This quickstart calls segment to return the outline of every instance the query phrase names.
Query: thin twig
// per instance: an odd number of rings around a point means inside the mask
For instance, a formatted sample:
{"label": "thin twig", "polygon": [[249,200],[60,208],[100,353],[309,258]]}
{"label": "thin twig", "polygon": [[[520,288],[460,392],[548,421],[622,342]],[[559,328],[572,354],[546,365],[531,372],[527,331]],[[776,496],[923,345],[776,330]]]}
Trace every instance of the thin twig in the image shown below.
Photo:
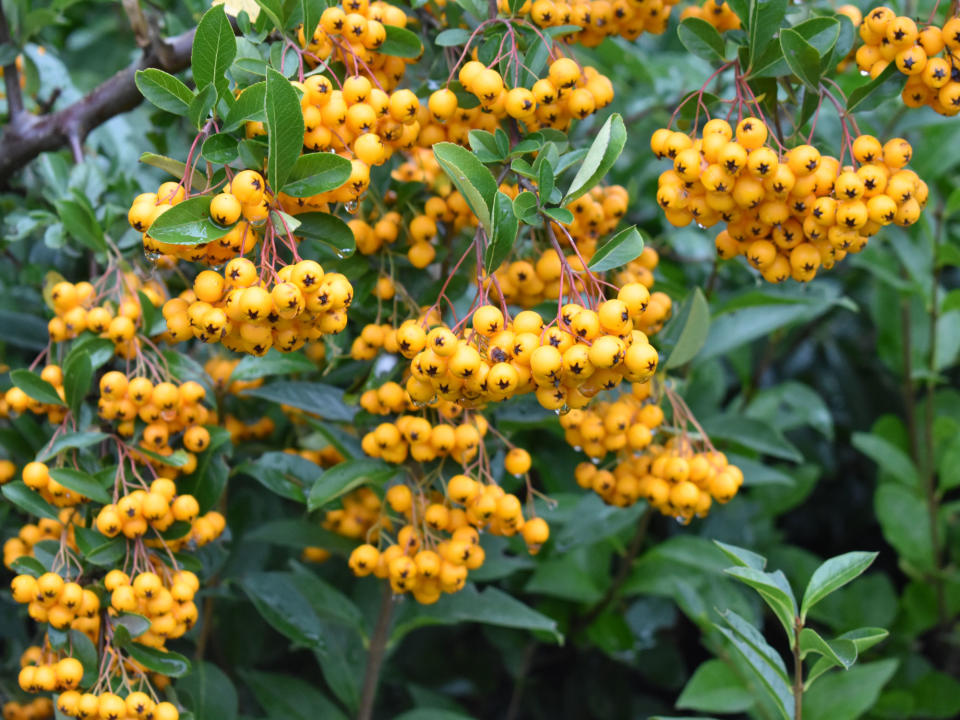
{"label": "thin twig", "polygon": [[385,585],[375,628],[371,637],[359,711],[357,716],[358,720],[368,720],[372,718],[378,684],[390,628],[393,605],[393,595],[389,585]]}

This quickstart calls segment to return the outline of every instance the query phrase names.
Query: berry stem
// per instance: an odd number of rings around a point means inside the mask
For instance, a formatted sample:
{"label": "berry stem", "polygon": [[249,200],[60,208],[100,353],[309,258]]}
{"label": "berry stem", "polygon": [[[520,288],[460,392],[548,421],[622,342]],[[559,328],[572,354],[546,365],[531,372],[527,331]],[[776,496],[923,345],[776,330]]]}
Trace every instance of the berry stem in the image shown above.
{"label": "berry stem", "polygon": [[368,658],[359,708],[357,716],[358,720],[371,720],[373,713],[380,673],[384,657],[390,629],[393,606],[393,600],[392,591],[389,585],[385,585],[382,593],[380,607],[374,631],[371,637],[368,654]]}

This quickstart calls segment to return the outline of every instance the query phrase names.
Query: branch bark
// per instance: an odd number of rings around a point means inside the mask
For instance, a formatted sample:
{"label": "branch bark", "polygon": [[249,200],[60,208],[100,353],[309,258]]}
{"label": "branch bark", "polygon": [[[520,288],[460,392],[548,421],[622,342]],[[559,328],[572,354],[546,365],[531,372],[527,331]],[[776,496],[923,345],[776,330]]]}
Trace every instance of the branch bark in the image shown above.
{"label": "branch bark", "polygon": [[[82,142],[91,131],[114,116],[130,111],[142,102],[143,98],[135,84],[136,71],[152,67],[175,73],[186,68],[190,62],[194,30],[190,30],[180,35],[165,39],[159,38],[148,47],[139,61],[114,75],[81,99],[54,113],[38,116],[26,113],[13,113],[0,138],[0,186],[8,184],[12,175],[43,152],[56,150],[69,145],[76,159],[81,153]],[[12,78],[4,71],[8,86]]]}

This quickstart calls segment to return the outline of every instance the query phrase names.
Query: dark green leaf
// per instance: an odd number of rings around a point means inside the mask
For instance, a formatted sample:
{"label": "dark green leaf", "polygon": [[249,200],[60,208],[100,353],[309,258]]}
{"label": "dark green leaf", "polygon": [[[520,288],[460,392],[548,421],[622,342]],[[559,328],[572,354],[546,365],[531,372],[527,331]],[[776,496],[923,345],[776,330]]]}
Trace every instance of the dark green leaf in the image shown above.
{"label": "dark green leaf", "polygon": [[172,207],[155,220],[149,229],[149,236],[159,242],[180,245],[200,245],[217,239],[229,233],[232,228],[219,226],[210,219],[209,208],[212,199],[212,195],[203,195],[183,201]]}
{"label": "dark green leaf", "polygon": [[160,109],[182,116],[186,115],[190,104],[194,97],[194,93],[180,80],[172,75],[156,68],[149,68],[144,70],[137,71],[135,78],[137,87],[147,100]]}
{"label": "dark green leaf", "polygon": [[[603,272],[623,266],[638,257],[642,253],[644,246],[644,238],[634,225],[618,232],[601,247],[597,251],[590,260],[588,264],[589,269],[595,272]],[[709,319],[709,310],[707,316]]]}
{"label": "dark green leaf", "polygon": [[304,125],[298,93],[286,78],[275,70],[268,68],[264,106],[269,148],[267,162],[267,174],[270,187],[275,190],[284,186],[299,157],[303,144]]}
{"label": "dark green leaf", "polygon": [[238,141],[233,137],[225,133],[216,133],[206,138],[201,147],[201,154],[206,161],[216,165],[225,165],[230,163],[237,159],[238,155]]}
{"label": "dark green leaf", "polygon": [[242,674],[245,683],[267,713],[269,720],[316,720],[320,718],[327,720],[347,720],[347,717],[338,706],[331,701],[311,683],[289,675],[247,671]]}
{"label": "dark green leaf", "polygon": [[855,666],[845,672],[833,674],[821,680],[804,694],[803,713],[803,720],[853,720],[860,717],[875,704],[883,687],[891,678],[896,670],[898,662],[895,658]]}
{"label": "dark green leaf", "polygon": [[702,422],[704,429],[711,438],[733,442],[766,455],[796,462],[801,462],[803,457],[796,447],[791,443],[778,431],[761,421],[730,414],[725,414],[707,419]]}
{"label": "dark green leaf", "polygon": [[758,571],[763,571],[766,565],[766,560],[763,556],[746,549],[714,540],[714,544],[733,562],[740,567],[744,567],[751,568]]}
{"label": "dark green leaf", "polygon": [[491,210],[497,190],[496,180],[488,168],[469,150],[449,142],[441,142],[433,145],[433,153],[444,172],[449,176],[485,229],[488,237],[492,236],[491,219]]}
{"label": "dark green leaf", "polygon": [[896,84],[898,87],[903,82],[895,63],[891,62],[878,76],[862,86],[857,88],[850,93],[847,99],[847,111],[852,112],[868,98],[876,93],[890,78],[895,78],[896,82],[890,84]]}
{"label": "dark green leaf", "polygon": [[798,611],[795,598],[788,582],[781,570],[771,573],[765,572],[749,567],[733,567],[724,571],[729,575],[750,586],[758,592],[780,621],[792,647],[795,620]]}
{"label": "dark green leaf", "polygon": [[236,54],[236,42],[232,28],[222,5],[213,7],[205,13],[198,24],[193,43],[191,61],[193,75],[196,85],[200,90],[211,84],[216,85],[217,81],[224,77]]}
{"label": "dark green leaf", "polygon": [[461,28],[452,28],[439,32],[435,39],[435,44],[440,47],[447,47],[460,46],[465,44],[470,40],[471,34],[468,30]]}
{"label": "dark green leaf", "polygon": [[37,374],[24,369],[10,371],[10,378],[14,385],[24,392],[29,397],[39,402],[52,405],[61,406],[66,405],[60,397],[53,386]]}
{"label": "dark green leaf", "polygon": [[783,718],[794,720],[794,710],[793,699],[785,666],[781,658],[756,629],[735,612],[729,610],[722,614],[730,628],[716,626],[719,631],[754,672]]}
{"label": "dark green leaf", "polygon": [[898,484],[884,483],[877,488],[874,497],[874,508],[884,536],[888,543],[894,547],[902,558],[924,571],[932,571],[935,565],[931,536],[930,518],[924,498],[917,492]]}
{"label": "dark green leaf", "polygon": [[390,55],[403,58],[418,58],[423,48],[417,35],[409,30],[391,25],[386,25],[386,39],[377,51],[383,55]]}
{"label": "dark green leaf", "polygon": [[852,641],[839,639],[832,641],[827,641],[811,628],[802,628],[799,637],[799,645],[801,652],[801,657],[805,658],[808,654],[813,653],[820,655],[828,660],[835,666],[840,666],[847,670],[857,659],[857,649]]}
{"label": "dark green leaf", "polygon": [[298,157],[282,190],[285,194],[300,198],[308,197],[339,188],[349,179],[352,169],[352,165],[348,159],[329,152],[319,152],[303,155]]}
{"label": "dark green leaf", "polygon": [[112,498],[103,485],[92,476],[84,472],[69,468],[52,468],[49,475],[61,485],[94,501],[106,504],[111,502]]}
{"label": "dark green leaf", "polygon": [[815,47],[796,31],[788,28],[783,28],[780,32],[780,44],[787,64],[795,75],[811,90],[815,90],[819,87],[820,79],[820,56]]}
{"label": "dark green leaf", "polygon": [[677,30],[680,41],[690,53],[711,62],[724,63],[724,55],[725,43],[718,30],[705,20],[695,17],[685,18],[679,25]]}
{"label": "dark green leaf", "polygon": [[217,91],[215,85],[211,84],[203,87],[193,99],[189,106],[187,116],[192,125],[199,130],[203,128],[217,100]]}
{"label": "dark green leaf", "polygon": [[68,634],[71,650],[70,655],[80,661],[84,671],[80,686],[87,687],[94,685],[97,679],[99,660],[97,651],[90,639],[83,633],[77,630],[70,630]]}
{"label": "dark green leaf", "polygon": [[513,212],[520,221],[529,224],[536,218],[539,208],[537,196],[533,193],[529,191],[522,191],[513,201]]}
{"label": "dark green leaf", "polygon": [[112,619],[112,624],[123,627],[128,635],[132,638],[137,638],[149,630],[152,622],[142,615],[134,613],[122,613]]}
{"label": "dark green leaf", "polygon": [[298,408],[326,419],[347,422],[351,421],[357,412],[356,408],[347,405],[343,399],[343,391],[333,386],[312,382],[280,381],[259,387],[245,390],[242,396],[258,398]]}
{"label": "dark green leaf", "polygon": [[247,539],[262,542],[266,542],[297,549],[301,549],[308,546],[322,547],[332,552],[348,555],[357,543],[307,520],[289,519],[271,521],[258,525],[243,537]]}
{"label": "dark green leaf", "polygon": [[496,139],[493,134],[485,130],[470,130],[468,134],[468,138],[471,150],[482,163],[492,163],[501,162],[505,159],[506,155],[499,146]]}
{"label": "dark green leaf", "polygon": [[807,613],[816,603],[853,580],[864,572],[873,562],[879,553],[861,552],[850,552],[829,559],[819,566],[811,578],[804,593],[801,605],[801,620],[805,620]]}
{"label": "dark green leaf", "polygon": [[280,572],[249,573],[242,578],[241,585],[262,617],[276,630],[299,645],[307,647],[322,647],[324,643],[324,633],[323,624],[309,601],[299,590],[292,573]]}
{"label": "dark green leaf", "polygon": [[254,356],[246,356],[238,364],[230,375],[229,382],[245,382],[273,375],[284,375],[314,371],[316,367],[313,362],[300,353],[281,353],[272,349],[265,355],[260,357]]}
{"label": "dark green leaf", "polygon": [[60,435],[56,440],[37,455],[37,461],[44,462],[51,459],[61,452],[68,449],[89,447],[109,438],[108,434],[96,431],[90,432]]}
{"label": "dark green leaf", "polygon": [[[139,162],[161,169],[178,179],[182,179],[186,171],[186,165],[182,162],[165,156],[147,152],[143,152],[139,158]],[[206,177],[195,168],[192,172],[192,183],[194,187],[201,188],[205,187],[206,183]]]}
{"label": "dark green leaf", "polygon": [[186,695],[190,700],[188,706],[193,712],[195,720],[233,720],[237,719],[238,703],[237,692],[227,675],[211,662],[200,661],[187,676],[176,683],[178,695]]}
{"label": "dark green leaf", "polygon": [[222,130],[225,134],[239,128],[249,121],[266,122],[265,106],[266,82],[262,81],[250,86],[243,90],[237,98],[235,103],[226,116]]}
{"label": "dark green leaf", "polygon": [[318,242],[329,248],[338,260],[352,256],[355,252],[356,248],[355,236],[349,226],[341,219],[328,213],[314,212],[297,215],[297,219],[300,223],[296,231],[296,235],[312,241]]}
{"label": "dark green leaf", "polygon": [[519,224],[513,209],[513,202],[510,197],[502,192],[497,191],[493,201],[492,214],[492,233],[484,250],[484,270],[489,274],[498,268],[510,253],[517,238]]}
{"label": "dark green leaf", "polygon": [[55,207],[64,227],[70,236],[92,251],[99,252],[107,251],[103,230],[100,226],[87,200],[81,196],[82,200],[78,199],[60,199],[55,202]]}
{"label": "dark green leaf", "polygon": [[882,473],[887,474],[911,488],[919,487],[919,474],[913,462],[905,452],[889,441],[877,434],[863,433],[854,433],[850,443],[858,450],[875,462]]}
{"label": "dark green leaf", "polygon": [[752,66],[770,43],[774,41],[775,35],[773,29],[780,27],[785,16],[788,3],[787,0],[749,0],[750,20],[744,24],[748,29],[749,40],[750,64]]}
{"label": "dark green leaf", "polygon": [[563,204],[565,205],[590,191],[607,173],[613,166],[623,149],[627,136],[623,120],[619,113],[613,113],[599,130],[565,195]]}
{"label": "dark green leaf", "polygon": [[364,458],[362,459],[349,460],[337,464],[322,473],[311,488],[308,498],[308,509],[312,511],[323,506],[356,488],[365,484],[375,486],[383,485],[400,471],[378,460]]}
{"label": "dark green leaf", "polygon": [[709,306],[700,288],[696,288],[687,297],[664,331],[661,341],[662,350],[669,353],[663,367],[667,369],[679,367],[689,362],[695,357],[706,341],[711,323]]}
{"label": "dark green leaf", "polygon": [[747,711],[754,703],[753,697],[733,668],[721,660],[713,659],[702,663],[689,679],[676,703],[677,709],[690,709],[703,712],[732,713],[741,713]]}
{"label": "dark green leaf", "polygon": [[175,652],[160,650],[135,642],[125,627],[120,626],[115,629],[114,636],[114,644],[125,650],[128,655],[149,670],[172,677],[179,677],[190,672],[190,662],[183,656]]}

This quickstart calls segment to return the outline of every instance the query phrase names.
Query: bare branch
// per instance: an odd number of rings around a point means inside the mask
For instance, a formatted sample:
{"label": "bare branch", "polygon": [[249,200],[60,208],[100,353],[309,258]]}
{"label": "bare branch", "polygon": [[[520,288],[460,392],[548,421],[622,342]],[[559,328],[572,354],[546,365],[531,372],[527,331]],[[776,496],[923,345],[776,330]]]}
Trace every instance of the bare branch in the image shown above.
{"label": "bare branch", "polygon": [[[154,67],[173,73],[183,70],[189,65],[193,38],[195,30],[191,30],[167,40],[158,39],[146,49],[140,61],[117,73],[81,99],[55,113],[37,116],[25,113],[13,114],[0,139],[0,186],[7,184],[12,175],[43,152],[70,146],[76,159],[80,150],[82,142],[91,131],[111,118],[135,108],[143,99],[135,84],[135,75],[138,70]],[[9,100],[10,77],[5,70]]]}
{"label": "bare branch", "polygon": [[[3,68],[9,120],[23,113],[23,100],[20,85],[20,76],[15,59]],[[7,19],[0,5],[0,45],[7,43],[12,43]]]}

